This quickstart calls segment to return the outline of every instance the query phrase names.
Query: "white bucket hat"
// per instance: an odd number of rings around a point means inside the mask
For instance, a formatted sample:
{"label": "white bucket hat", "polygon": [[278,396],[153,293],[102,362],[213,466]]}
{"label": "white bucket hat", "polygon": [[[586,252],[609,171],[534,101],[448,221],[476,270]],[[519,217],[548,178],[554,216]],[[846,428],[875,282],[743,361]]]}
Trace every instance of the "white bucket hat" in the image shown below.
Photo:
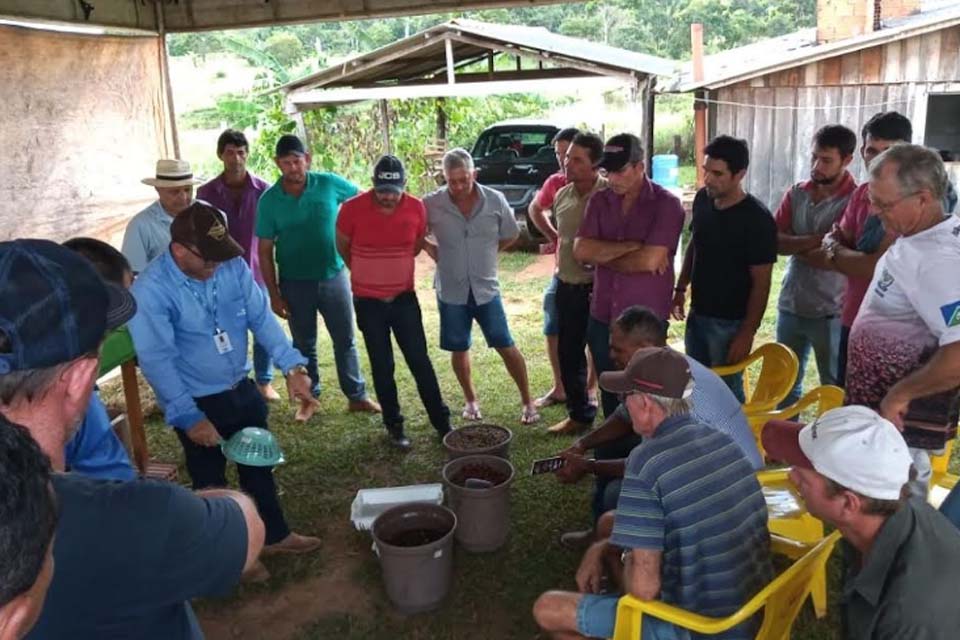
{"label": "white bucket hat", "polygon": [[155,176],[142,179],[141,182],[151,186],[163,188],[171,188],[184,186],[201,184],[203,181],[194,177],[190,164],[187,161],[178,159],[162,159],[157,161]]}

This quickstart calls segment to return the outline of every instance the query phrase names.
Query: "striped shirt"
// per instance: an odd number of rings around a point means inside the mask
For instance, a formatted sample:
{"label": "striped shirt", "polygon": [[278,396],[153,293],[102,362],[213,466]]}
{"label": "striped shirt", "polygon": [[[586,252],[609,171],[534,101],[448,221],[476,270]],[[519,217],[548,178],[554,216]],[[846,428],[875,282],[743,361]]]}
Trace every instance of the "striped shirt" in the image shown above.
{"label": "striped shirt", "polygon": [[[752,467],[729,436],[696,422],[688,415],[670,417],[660,424],[653,437],[646,439],[632,451],[627,461],[611,542],[619,547],[662,551],[660,600],[703,615],[720,617],[733,614],[772,579],[766,504]],[[740,639],[754,638],[760,619],[756,617],[724,633],[709,638]]]}

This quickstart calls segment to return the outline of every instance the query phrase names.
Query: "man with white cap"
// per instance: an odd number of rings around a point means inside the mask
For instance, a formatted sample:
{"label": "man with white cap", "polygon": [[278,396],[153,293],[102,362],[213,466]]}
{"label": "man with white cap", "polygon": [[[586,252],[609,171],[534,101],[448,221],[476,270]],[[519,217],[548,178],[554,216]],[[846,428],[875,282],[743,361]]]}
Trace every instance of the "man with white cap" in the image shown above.
{"label": "man with white cap", "polygon": [[960,611],[955,602],[955,584],[960,571],[960,533],[950,522],[921,499],[906,499],[912,458],[905,441],[895,425],[864,406],[848,406],[826,412],[810,425],[771,420],[762,431],[762,443],[769,457],[792,465],[790,475],[810,513],[840,530],[846,540],[860,553],[859,565],[844,587],[847,629],[846,637],[852,639],[893,638],[934,640],[956,638],[960,623]]}
{"label": "man with white cap", "polygon": [[[599,383],[603,390],[622,396],[634,429],[644,440],[629,454],[611,535],[589,547],[576,574],[579,593],[550,591],[537,598],[533,613],[538,624],[555,638],[612,637],[620,593],[601,593],[601,579],[605,572],[627,592],[641,600],[660,600],[702,615],[720,617],[732,614],[765,586],[772,577],[766,505],[752,465],[729,436],[697,422],[690,414],[693,383],[689,364],[683,355],[667,347],[638,349],[623,372],[602,372]],[[689,633],[655,617],[644,617],[642,640],[674,640],[690,638]],[[717,637],[743,639],[755,637],[759,622],[756,616]],[[601,522],[597,532],[610,526]]]}
{"label": "man with white cap", "polygon": [[122,252],[129,262],[135,274],[141,272],[155,258],[165,252],[170,242],[170,226],[174,218],[191,204],[194,198],[194,186],[203,183],[194,177],[189,162],[177,159],[162,159],[157,162],[155,175],[141,180],[142,183],[155,187],[159,199],[131,218],[126,228],[122,246]]}

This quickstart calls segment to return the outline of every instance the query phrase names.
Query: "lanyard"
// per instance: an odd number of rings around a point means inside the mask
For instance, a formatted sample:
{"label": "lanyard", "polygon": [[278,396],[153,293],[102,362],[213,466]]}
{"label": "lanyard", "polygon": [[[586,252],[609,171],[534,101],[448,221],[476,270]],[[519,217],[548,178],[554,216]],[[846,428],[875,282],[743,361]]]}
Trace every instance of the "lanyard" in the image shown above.
{"label": "lanyard", "polygon": [[212,318],[214,326],[214,335],[219,334],[221,332],[218,320],[218,289],[216,280],[214,275],[212,286],[212,294],[213,306],[212,310],[207,304],[206,301],[188,281],[187,287],[194,297],[204,310],[208,316]]}

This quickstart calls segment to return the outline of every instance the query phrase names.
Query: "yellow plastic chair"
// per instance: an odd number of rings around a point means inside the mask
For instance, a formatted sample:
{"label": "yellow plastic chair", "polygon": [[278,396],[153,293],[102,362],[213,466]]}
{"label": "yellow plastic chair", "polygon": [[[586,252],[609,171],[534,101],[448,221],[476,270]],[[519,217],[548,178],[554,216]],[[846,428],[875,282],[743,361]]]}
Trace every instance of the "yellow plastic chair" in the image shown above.
{"label": "yellow plastic chair", "polygon": [[643,615],[650,615],[678,626],[702,634],[715,634],[723,632],[748,619],[762,608],[764,612],[762,625],[757,636],[757,640],[789,640],[791,628],[801,606],[810,590],[812,580],[816,573],[823,570],[833,548],[840,537],[839,532],[834,532],[810,550],[757,594],[737,612],[725,618],[715,618],[699,615],[659,601],[642,601],[628,595],[619,600],[615,630],[613,640],[638,640],[641,636]]}
{"label": "yellow plastic chair", "polygon": [[831,385],[823,385],[810,390],[795,403],[782,409],[747,414],[747,419],[754,434],[759,449],[762,455],[766,455],[761,442],[761,433],[764,425],[770,420],[783,420],[792,419],[808,409],[815,406],[814,416],[818,417],[826,411],[843,406],[845,393],[842,388]]}
{"label": "yellow plastic chair", "polygon": [[[795,560],[801,557],[812,547],[821,541],[825,536],[823,523],[807,511],[795,487],[788,477],[789,468],[759,471],[757,475],[768,510],[768,528],[774,541],[773,551]],[[810,592],[816,617],[821,618],[827,613],[827,580],[825,568],[820,568],[813,577]]]}
{"label": "yellow plastic chair", "polygon": [[[799,368],[797,356],[789,347],[779,343],[765,343],[755,350],[743,361],[730,365],[713,367],[713,371],[722,377],[738,373],[743,373],[743,384],[746,401],[742,408],[747,415],[774,410],[779,402],[787,396],[795,383]],[[761,364],[755,385],[751,385],[749,367],[759,360]]]}
{"label": "yellow plastic chair", "polygon": [[935,456],[930,456],[931,466],[932,471],[931,475],[930,484],[931,489],[936,486],[940,486],[949,491],[958,483],[958,476],[949,473],[948,467],[952,452],[954,441],[950,441],[946,445],[942,454]]}

